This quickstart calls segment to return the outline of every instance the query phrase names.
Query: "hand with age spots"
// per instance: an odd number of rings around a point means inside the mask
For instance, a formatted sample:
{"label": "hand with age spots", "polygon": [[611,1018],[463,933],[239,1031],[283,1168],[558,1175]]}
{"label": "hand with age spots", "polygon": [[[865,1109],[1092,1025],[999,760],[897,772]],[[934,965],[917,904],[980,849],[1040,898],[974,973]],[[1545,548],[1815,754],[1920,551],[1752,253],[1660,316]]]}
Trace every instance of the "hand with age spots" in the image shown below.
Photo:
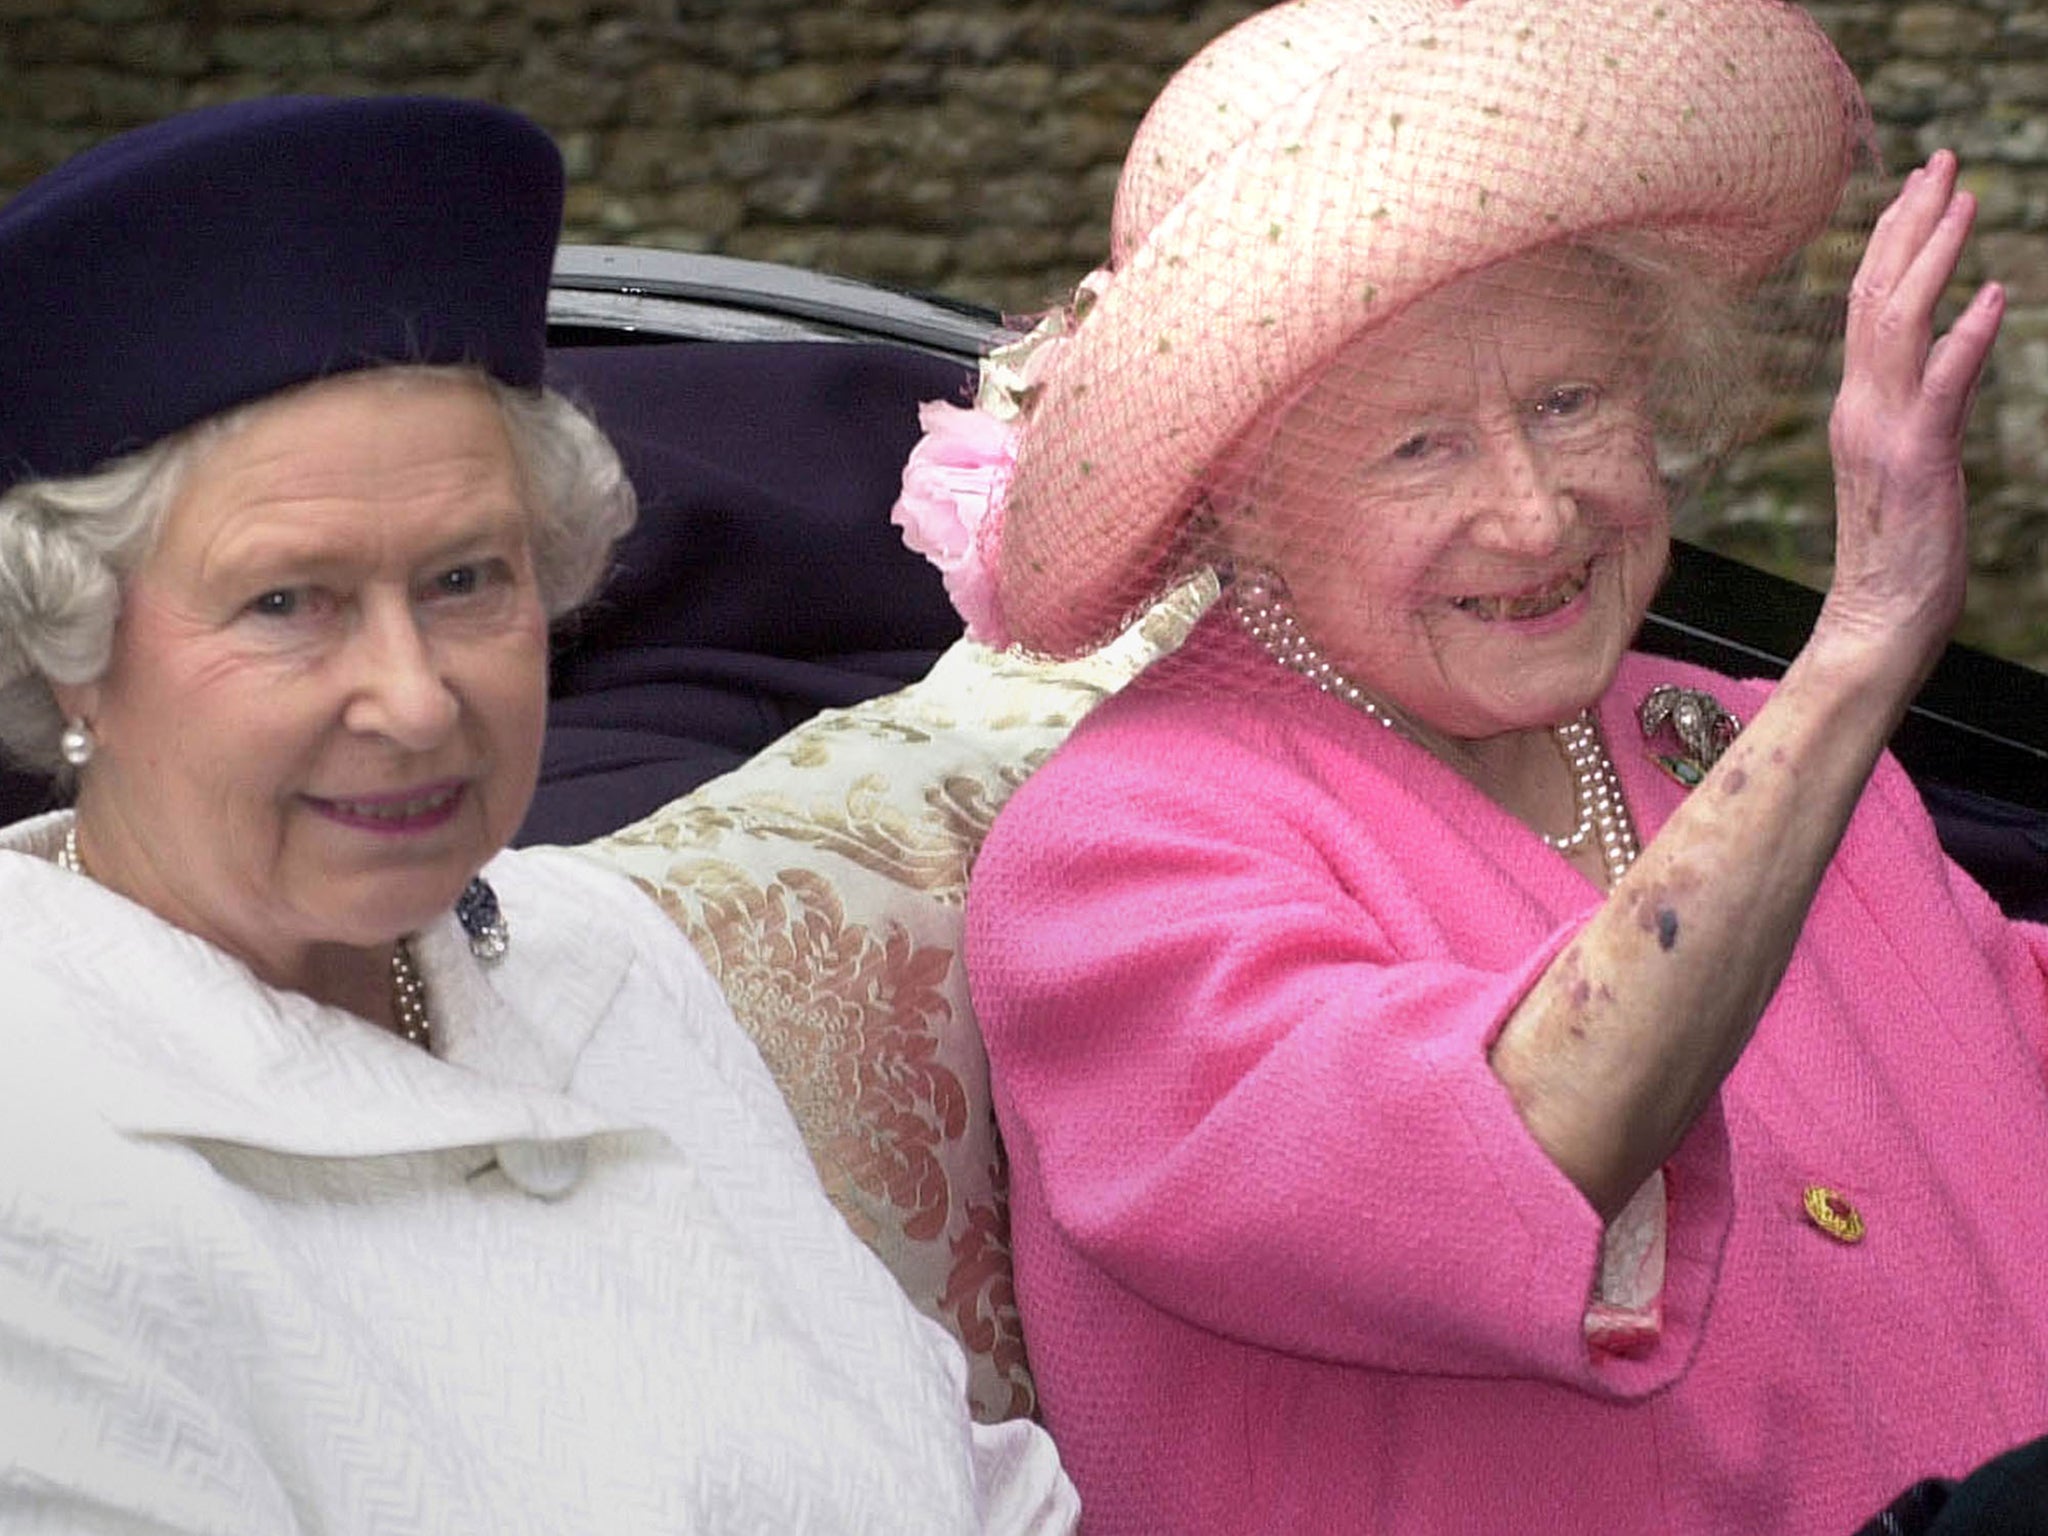
{"label": "hand with age spots", "polygon": [[1993,283],[1979,290],[1945,334],[1935,334],[1935,309],[1954,274],[1975,215],[1975,199],[1957,187],[1956,158],[1945,150],[1911,173],[1875,227],[1850,292],[1843,381],[1829,426],[1837,496],[1836,568],[1813,643],[1883,651],[1907,694],[1926,676],[1961,611],[1966,573],[1966,501],[1961,464],[1963,433],[1977,385],[2003,315],[2004,291]]}
{"label": "hand with age spots", "polygon": [[1943,151],[1911,175],[1874,230],[1851,295],[1842,386],[1830,425],[1839,497],[1836,576],[1813,634],[1767,703],[1646,847],[1603,905],[1504,1023],[1490,1060],[1533,1137],[1603,1215],[1612,1218],[1674,1151],[1739,1059],[1780,982],[1821,880],[1891,732],[1945,642],[1961,607],[1966,558],[1961,442],[1972,398],[2003,313],[2004,295],[1995,284],[1983,287],[1942,335],[1934,317],[1974,219],[1974,199],[1957,189],[1955,158]]}

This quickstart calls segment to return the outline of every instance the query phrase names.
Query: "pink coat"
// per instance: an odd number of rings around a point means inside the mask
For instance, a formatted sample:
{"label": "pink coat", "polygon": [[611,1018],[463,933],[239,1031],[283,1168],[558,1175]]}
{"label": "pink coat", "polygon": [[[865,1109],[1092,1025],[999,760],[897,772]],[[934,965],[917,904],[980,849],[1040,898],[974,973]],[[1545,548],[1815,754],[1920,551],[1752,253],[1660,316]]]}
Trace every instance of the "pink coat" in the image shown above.
{"label": "pink coat", "polygon": [[[1954,1473],[2048,1427],[2048,931],[2010,923],[1943,855],[1908,779],[1889,758],[1880,766],[1816,900],[1787,976],[1739,1066],[1667,1168],[1670,1226],[1661,1336],[1631,1358],[1591,1353],[1581,1331],[1603,1235],[1594,1211],[1533,1144],[1486,1061],[1487,1044],[1530,981],[1597,906],[1597,891],[1520,824],[1422,751],[1269,664],[1255,697],[1169,683],[1182,658],[1246,642],[1211,622],[1183,654],[1102,707],[1009,803],[980,857],[969,901],[969,962],[1012,1167],[1018,1290],[1046,1417],[1081,1493],[1089,1535],[1353,1531],[1848,1532],[1916,1477]],[[1633,816],[1647,839],[1684,795],[1644,749],[1634,707],[1656,682],[1703,685],[1745,715],[1763,692],[1654,658],[1630,656],[1600,710]],[[1868,1224],[1856,1246],[1829,1237],[1803,1213],[1811,1185],[1839,1190]]]}

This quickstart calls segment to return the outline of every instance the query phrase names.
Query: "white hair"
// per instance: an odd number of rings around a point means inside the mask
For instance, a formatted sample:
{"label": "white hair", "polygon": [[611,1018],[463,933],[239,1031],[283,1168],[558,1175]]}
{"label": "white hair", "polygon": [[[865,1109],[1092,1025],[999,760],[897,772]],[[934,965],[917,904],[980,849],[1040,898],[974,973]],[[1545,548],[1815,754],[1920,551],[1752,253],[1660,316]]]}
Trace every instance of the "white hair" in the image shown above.
{"label": "white hair", "polygon": [[[147,558],[195,460],[275,395],[207,419],[82,476],[23,481],[0,494],[0,756],[66,780],[71,775],[57,748],[65,724],[52,685],[84,685],[99,679],[109,662],[124,582]],[[534,518],[529,534],[537,584],[551,622],[591,597],[605,574],[611,549],[633,523],[637,501],[617,454],[596,423],[574,403],[552,390],[522,391],[470,369],[405,365],[382,369],[396,383],[432,377],[482,379],[500,410]]]}

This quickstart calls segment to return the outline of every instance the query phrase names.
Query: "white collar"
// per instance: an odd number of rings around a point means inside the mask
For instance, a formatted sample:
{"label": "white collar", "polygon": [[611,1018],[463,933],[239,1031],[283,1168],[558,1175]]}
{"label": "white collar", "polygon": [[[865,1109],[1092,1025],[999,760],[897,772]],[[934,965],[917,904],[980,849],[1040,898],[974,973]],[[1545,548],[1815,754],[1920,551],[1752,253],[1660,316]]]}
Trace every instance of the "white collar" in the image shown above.
{"label": "white collar", "polygon": [[631,964],[631,949],[583,905],[549,897],[545,867],[529,871],[519,855],[502,855],[488,869],[515,935],[510,953],[488,970],[474,958],[452,913],[418,936],[415,955],[434,1003],[439,1060],[342,1010],[263,985],[235,958],[96,884],[56,868],[51,858],[70,818],[61,811],[0,830],[0,921],[9,938],[0,955],[0,996],[14,968],[56,985],[69,1006],[60,1020],[37,1015],[0,1026],[0,1045],[17,1071],[72,1075],[96,1112],[129,1134],[230,1142],[308,1156],[364,1156],[586,1136],[631,1125],[565,1095],[581,1051],[603,1019]]}

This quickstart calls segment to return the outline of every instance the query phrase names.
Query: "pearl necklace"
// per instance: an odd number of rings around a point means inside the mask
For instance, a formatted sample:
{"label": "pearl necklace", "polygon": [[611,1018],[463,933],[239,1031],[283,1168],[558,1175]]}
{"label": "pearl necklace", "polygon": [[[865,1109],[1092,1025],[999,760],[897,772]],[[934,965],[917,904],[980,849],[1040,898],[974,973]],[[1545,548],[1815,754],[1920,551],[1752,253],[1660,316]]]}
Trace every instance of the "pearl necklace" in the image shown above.
{"label": "pearl necklace", "polygon": [[410,940],[401,937],[394,943],[391,960],[392,1002],[401,1038],[432,1053],[432,1024],[425,983],[412,956]]}
{"label": "pearl necklace", "polygon": [[1596,841],[1610,886],[1619,881],[1641,851],[1621,790],[1618,774],[1590,711],[1553,729],[1572,773],[1578,820],[1572,832],[1562,839],[1539,833],[1547,845],[1566,855],[1575,852],[1589,840]]}
{"label": "pearl necklace", "polygon": [[[391,961],[392,1002],[399,1033],[404,1040],[430,1052],[432,1048],[432,1024],[425,983],[412,956],[409,940],[401,938],[394,944]],[[68,873],[85,877],[87,873],[79,849],[76,817],[66,828],[55,858],[57,866]]]}
{"label": "pearl necklace", "polygon": [[[1546,846],[1569,857],[1591,842],[1597,844],[1610,886],[1619,880],[1640,852],[1616,771],[1589,710],[1551,731],[1572,774],[1576,824],[1564,835],[1537,833]],[[1279,663],[1309,680],[1312,684],[1412,742],[1417,738],[1400,720],[1336,668],[1307,637],[1269,575],[1247,571],[1232,583],[1233,607],[1245,632]]]}

